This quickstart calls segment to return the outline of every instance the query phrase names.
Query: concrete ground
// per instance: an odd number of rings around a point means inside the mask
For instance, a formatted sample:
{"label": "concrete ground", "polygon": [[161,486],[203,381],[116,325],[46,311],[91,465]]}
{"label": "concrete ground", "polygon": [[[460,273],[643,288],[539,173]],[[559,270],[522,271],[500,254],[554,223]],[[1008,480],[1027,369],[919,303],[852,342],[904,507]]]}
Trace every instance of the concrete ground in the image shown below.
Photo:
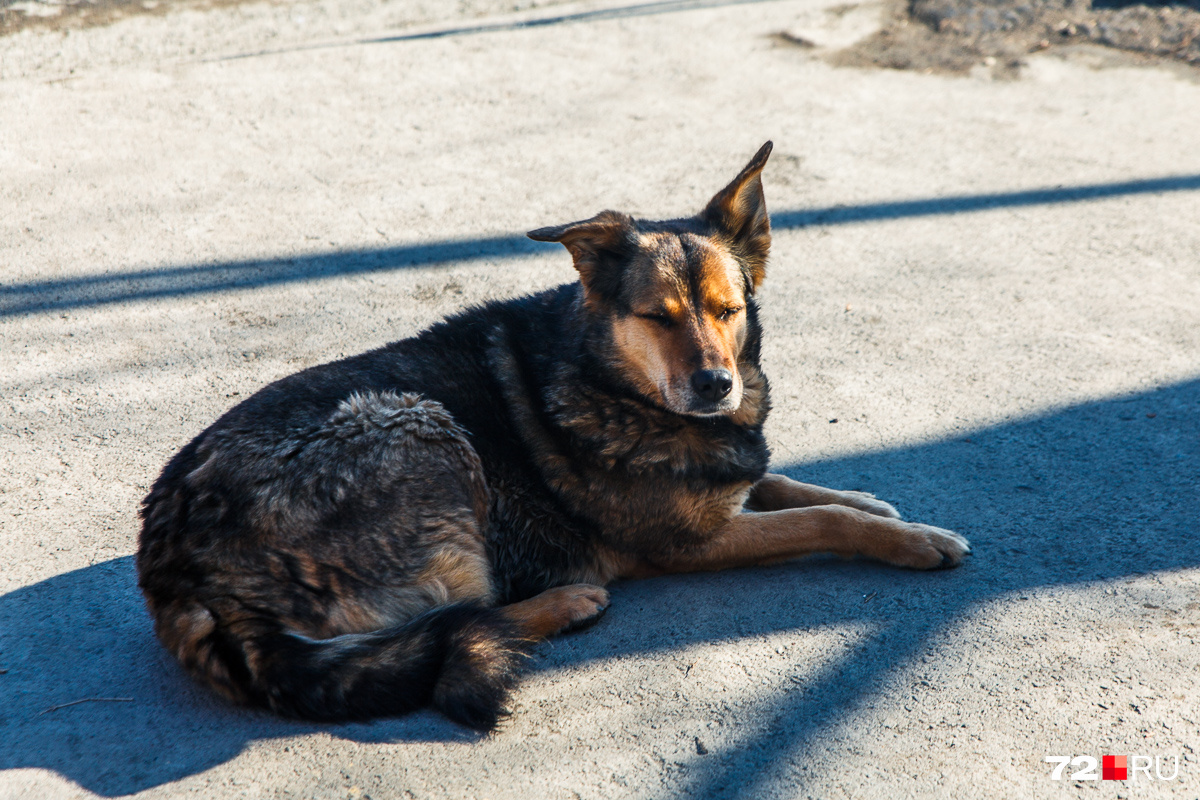
{"label": "concrete ground", "polygon": [[[496,0],[457,3],[302,0],[140,16],[84,31],[21,31],[0,43],[0,797],[607,798],[1200,797],[1200,81],[1189,67],[1127,63],[1087,48],[1032,55],[1015,80],[831,67],[829,52],[879,28],[882,7],[807,0],[652,4],[609,14],[613,1],[518,9]],[[191,683],[157,645],[135,585],[136,506],[168,457],[237,400],[286,373],[409,335],[461,306],[572,280],[565,251],[524,241],[521,232],[614,207],[653,217],[695,212],[768,137],[777,144],[764,178],[776,237],[763,303],[775,410],[768,427],[777,468],[803,480],[878,493],[910,518],[962,531],[976,552],[959,570],[924,574],[835,559],[615,585],[611,611],[596,628],[543,645],[513,700],[514,717],[495,735],[479,739],[429,712],[364,725],[304,725],[230,707]],[[1051,777],[1051,756],[1156,756],[1168,780],[1102,781]],[[558,23],[520,27],[512,21],[558,16]]]}

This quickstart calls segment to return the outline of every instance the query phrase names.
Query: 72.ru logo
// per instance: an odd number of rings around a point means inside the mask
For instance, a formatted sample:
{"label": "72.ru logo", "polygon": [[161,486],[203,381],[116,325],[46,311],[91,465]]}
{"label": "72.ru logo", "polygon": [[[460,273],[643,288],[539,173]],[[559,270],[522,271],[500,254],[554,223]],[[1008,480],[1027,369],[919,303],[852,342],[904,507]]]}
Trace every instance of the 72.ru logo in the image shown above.
{"label": "72.ru logo", "polygon": [[[1055,765],[1050,776],[1052,780],[1063,780],[1067,765],[1080,768],[1069,774],[1069,780],[1115,780],[1136,782],[1138,773],[1143,773],[1146,780],[1155,780],[1166,781],[1175,780],[1179,774],[1179,755],[1174,755],[1173,772],[1169,775],[1164,775],[1163,769],[1169,757],[1140,755],[1103,755],[1099,761],[1093,756],[1045,756],[1044,761]],[[1152,763],[1154,767],[1154,776],[1150,775]],[[1098,766],[1102,768],[1100,774],[1096,771]]]}

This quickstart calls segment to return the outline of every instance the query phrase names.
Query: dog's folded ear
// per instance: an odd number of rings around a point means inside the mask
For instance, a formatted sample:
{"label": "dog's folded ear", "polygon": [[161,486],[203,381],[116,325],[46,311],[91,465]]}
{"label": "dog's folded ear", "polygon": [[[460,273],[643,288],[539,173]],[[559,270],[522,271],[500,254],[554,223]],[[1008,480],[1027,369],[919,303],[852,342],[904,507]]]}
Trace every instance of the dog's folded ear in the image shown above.
{"label": "dog's folded ear", "polygon": [[637,249],[636,226],[631,216],[615,211],[604,211],[589,219],[530,231],[526,236],[537,241],[559,242],[567,248],[590,299],[607,301],[616,298],[624,268]]}
{"label": "dog's folded ear", "polygon": [[742,264],[752,291],[757,289],[765,276],[765,268],[770,246],[770,223],[761,181],[761,175],[774,144],[768,140],[733,181],[712,198],[699,216],[729,241],[730,248]]}

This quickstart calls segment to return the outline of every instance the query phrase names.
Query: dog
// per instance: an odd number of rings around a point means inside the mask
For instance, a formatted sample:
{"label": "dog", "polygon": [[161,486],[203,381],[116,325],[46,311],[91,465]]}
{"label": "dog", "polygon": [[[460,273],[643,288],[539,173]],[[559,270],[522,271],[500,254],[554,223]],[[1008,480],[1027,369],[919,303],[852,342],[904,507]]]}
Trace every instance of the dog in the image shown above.
{"label": "dog", "polygon": [[772,146],[768,141],[733,181],[692,218],[650,222],[613,211],[528,234],[533,240],[562,243],[570,254],[579,280],[544,292],[465,310],[408,339],[278,380],[230,410],[171,459],[142,504],[138,576],[159,639],[191,674],[231,700],[297,718],[331,722],[395,716],[429,704],[460,724],[485,731],[498,725],[522,660],[536,641],[595,621],[610,604],[604,585],[614,580],[772,563],[820,552],[860,555],[916,570],[957,565],[969,551],[967,540],[949,530],[903,521],[892,506],[866,493],[830,490],[769,473],[763,425],[770,408],[768,381],[760,368],[761,329],[755,298],[765,276],[771,237],[761,178]]}

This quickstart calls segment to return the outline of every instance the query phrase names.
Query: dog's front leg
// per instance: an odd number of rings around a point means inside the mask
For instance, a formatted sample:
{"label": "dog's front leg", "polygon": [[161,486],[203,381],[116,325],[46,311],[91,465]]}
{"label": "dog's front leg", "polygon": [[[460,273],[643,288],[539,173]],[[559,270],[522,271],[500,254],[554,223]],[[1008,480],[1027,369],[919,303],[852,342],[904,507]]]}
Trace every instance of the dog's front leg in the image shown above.
{"label": "dog's front leg", "polygon": [[682,553],[666,559],[654,559],[657,565],[671,572],[707,571],[781,561],[821,552],[830,552],[845,556],[862,555],[899,566],[926,569],[957,565],[970,550],[967,540],[954,532],[922,524],[905,522],[841,505],[824,505],[773,511],[739,513],[730,519],[708,543],[694,551]]}
{"label": "dog's front leg", "polygon": [[839,491],[799,482],[779,474],[767,474],[753,486],[746,503],[747,508],[756,511],[770,511],[828,505],[840,505],[858,509],[877,516],[900,519],[900,513],[891,505],[866,492],[848,491]]}

